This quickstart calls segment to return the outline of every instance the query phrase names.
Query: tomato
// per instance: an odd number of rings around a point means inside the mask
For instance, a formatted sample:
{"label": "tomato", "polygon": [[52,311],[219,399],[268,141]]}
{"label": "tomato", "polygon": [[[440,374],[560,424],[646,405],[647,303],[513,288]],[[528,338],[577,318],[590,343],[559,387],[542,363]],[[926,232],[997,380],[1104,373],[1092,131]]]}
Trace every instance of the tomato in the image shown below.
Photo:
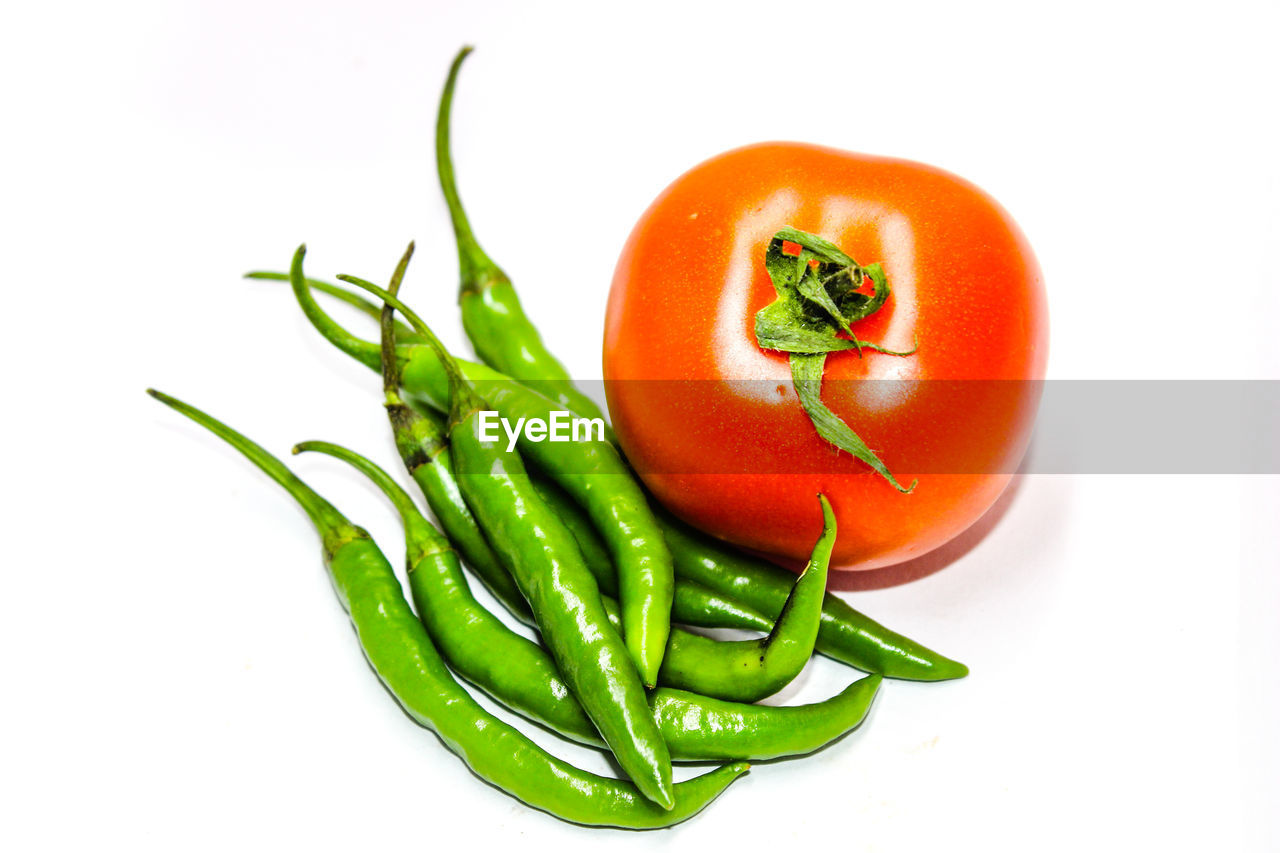
{"label": "tomato", "polygon": [[[730,151],[692,168],[667,188],[640,217],[619,258],[607,308],[603,363],[609,407],[620,443],[650,490],[676,515],[716,537],[789,563],[803,562],[821,530],[816,492],[831,498],[840,529],[833,565],[845,569],[876,569],[919,556],[949,541],[981,517],[1008,484],[1029,441],[1047,358],[1047,308],[1040,269],[1024,236],[1005,210],[973,184],[929,165],[793,143],[766,143]],[[762,350],[754,336],[753,315],[776,298],[763,258],[772,235],[787,225],[834,242],[861,265],[881,262],[892,289],[884,308],[856,325],[856,337],[894,349],[919,349],[908,357],[848,350],[827,356],[821,399],[867,443],[904,485],[918,478],[916,489],[905,495],[849,453],[840,453],[817,434],[793,390],[787,353]],[[847,380],[900,380],[897,393],[885,393],[890,384]]]}

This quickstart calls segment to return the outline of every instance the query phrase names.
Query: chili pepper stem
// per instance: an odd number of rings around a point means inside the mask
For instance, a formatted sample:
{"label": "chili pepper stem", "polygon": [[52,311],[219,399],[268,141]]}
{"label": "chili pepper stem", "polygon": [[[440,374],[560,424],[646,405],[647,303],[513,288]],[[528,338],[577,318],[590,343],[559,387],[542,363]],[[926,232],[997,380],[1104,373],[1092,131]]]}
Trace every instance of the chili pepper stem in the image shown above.
{"label": "chili pepper stem", "polygon": [[380,357],[377,345],[357,337],[334,320],[316,303],[303,274],[303,263],[306,253],[306,247],[303,243],[295,252],[290,267],[290,281],[295,297],[307,318],[320,333],[336,347],[372,369],[380,370]]}
{"label": "chili pepper stem", "polygon": [[[328,282],[308,277],[303,280],[307,288],[318,291],[354,308],[361,313],[375,320],[380,318],[381,311],[380,307],[356,294]],[[291,279],[289,272],[261,271],[252,271],[244,274],[243,278],[251,280],[281,282],[289,283]],[[422,343],[416,333],[401,323],[397,329],[397,340]]]}
{"label": "chili pepper stem", "polygon": [[149,395],[217,435],[242,454],[283,488],[299,503],[322,536],[326,553],[331,556],[343,545],[363,535],[362,531],[346,519],[335,507],[313,490],[277,459],[259,445],[198,409],[184,402],[155,389],[147,388]]}
{"label": "chili pepper stem", "polygon": [[461,65],[474,48],[465,45],[453,60],[438,107],[435,146],[438,176],[454,229],[459,259],[461,284],[460,294],[477,292],[495,283],[508,280],[506,274],[481,248],[473,232],[458,192],[450,148],[450,121],[453,96]]}
{"label": "chili pepper stem", "polygon": [[394,295],[372,283],[354,276],[342,274],[337,277],[341,280],[367,291],[398,311],[409,321],[416,331],[427,339],[427,343],[440,361],[448,378],[450,403],[450,424],[456,424],[472,413],[484,409],[484,404],[471,385],[463,376],[456,361],[422,319]]}

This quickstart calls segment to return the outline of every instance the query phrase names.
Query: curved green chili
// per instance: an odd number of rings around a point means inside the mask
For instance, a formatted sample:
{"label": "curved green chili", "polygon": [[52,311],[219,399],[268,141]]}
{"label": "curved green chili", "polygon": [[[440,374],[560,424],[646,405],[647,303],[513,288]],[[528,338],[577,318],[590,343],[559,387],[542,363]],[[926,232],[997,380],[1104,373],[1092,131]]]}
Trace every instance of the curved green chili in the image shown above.
{"label": "curved green chili", "polygon": [[730,764],[675,786],[674,808],[665,809],[648,801],[630,784],[589,774],[547,753],[515,729],[489,714],[454,680],[406,600],[392,568],[371,539],[261,447],[207,415],[171,397],[149,389],[151,395],[223,438],[289,492],[307,512],[323,538],[327,569],[371,666],[399,703],[419,724],[431,729],[481,777],[529,805],[568,821],[585,824],[640,828],[668,826],[695,815],[747,769],[746,763]]}
{"label": "curved green chili", "polygon": [[[624,642],[646,686],[654,686],[670,632],[670,614],[674,588],[674,573],[668,548],[642,490],[613,445],[605,441],[534,441],[522,433],[519,450],[570,494],[588,513],[610,550],[618,578],[619,601],[622,608]],[[477,380],[477,394],[509,420],[534,418],[550,423],[557,404],[510,379],[494,381]],[[434,389],[441,393],[432,400],[448,407],[449,379],[443,359],[452,357],[441,348],[438,354],[432,346],[411,347],[400,378],[408,389],[411,377],[433,369],[437,371]],[[338,278],[367,291],[396,307],[420,334],[429,331],[395,296],[371,283],[350,275]],[[307,295],[305,282],[299,269],[292,285],[301,300]]]}
{"label": "curved green chili", "polygon": [[459,303],[465,332],[483,362],[521,381],[532,381],[541,393],[561,403],[563,407],[591,417],[605,419],[598,405],[574,386],[566,369],[547,348],[535,326],[527,317],[509,277],[483,250],[476,239],[458,194],[449,142],[452,99],[460,66],[472,49],[464,46],[453,61],[439,104],[435,142],[438,175],[455,233],[460,271]]}
{"label": "curved green chili", "polygon": [[[879,624],[831,593],[823,604],[823,617],[816,648],[820,653],[860,669],[898,679],[936,681],[965,677],[969,668]],[[659,512],[657,519],[676,562],[676,574],[776,618],[789,594],[792,573],[771,564],[736,552],[721,543]],[[305,315],[320,334],[341,351],[376,371],[380,369],[379,347],[354,335],[326,314],[304,286],[293,291]],[[398,361],[403,365],[413,364],[413,370],[404,376],[404,388],[439,410],[447,409],[447,389],[443,372],[429,348],[408,344],[398,348]],[[459,360],[464,375],[483,391],[504,384],[511,396],[521,394],[518,383],[483,365]],[[537,400],[536,392],[524,388],[524,394]]]}
{"label": "curved green chili", "polygon": [[400,515],[404,526],[409,586],[416,611],[447,664],[460,676],[524,716],[582,743],[600,744],[597,731],[560,676],[551,658],[540,646],[513,631],[480,604],[471,593],[452,545],[423,517],[408,494],[381,467],[349,449],[325,442],[311,441],[296,445],[293,452],[318,451],[345,461],[370,479],[388,497]]}
{"label": "curved green chili", "polygon": [[[827,592],[824,600],[816,647],[818,652],[859,669],[899,679],[937,681],[963,677],[969,673],[967,667],[883,626],[851,607],[836,595]],[[659,517],[680,576],[742,602],[768,616],[777,616],[786,603],[794,578],[792,573],[775,565],[735,552],[659,510]]]}
{"label": "curved green chili", "polygon": [[494,549],[502,557],[532,609],[544,639],[561,673],[627,774],[647,797],[666,808],[672,806],[670,755],[648,707],[644,689],[622,640],[610,626],[597,585],[570,533],[534,491],[519,455],[504,451],[499,442],[483,437],[479,416],[488,406],[461,374],[456,363],[422,321],[391,294],[363,281],[358,283],[401,312],[415,329],[427,337],[447,373],[450,402],[448,435],[463,494]]}
{"label": "curved green chili", "polygon": [[754,702],[775,693],[794,679],[812,656],[819,624],[829,562],[837,531],[834,515],[825,496],[819,495],[823,518],[823,529],[807,565],[795,583],[771,633],[763,639],[725,643],[691,633],[673,632],[671,647],[660,674],[662,684],[693,690],[705,695],[738,702]]}
{"label": "curved green chili", "polygon": [[[682,760],[749,759],[761,760],[810,753],[830,743],[859,725],[865,717],[881,683],[882,676],[874,674],[857,680],[836,696],[821,702],[798,706],[767,706],[732,702],[690,694],[680,690],[661,688],[650,693],[650,703],[662,731],[668,736],[673,756]],[[696,738],[684,734],[690,731],[697,732]],[[679,740],[674,740],[671,733],[678,733]]]}

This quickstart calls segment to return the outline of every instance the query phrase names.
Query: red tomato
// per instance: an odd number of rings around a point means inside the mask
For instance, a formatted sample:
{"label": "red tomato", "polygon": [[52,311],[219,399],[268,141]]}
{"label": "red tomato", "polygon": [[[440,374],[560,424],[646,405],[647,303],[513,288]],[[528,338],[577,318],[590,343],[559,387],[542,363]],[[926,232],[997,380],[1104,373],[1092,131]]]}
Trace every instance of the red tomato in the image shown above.
{"label": "red tomato", "polygon": [[[641,217],[621,253],[608,302],[603,363],[610,411],[619,440],[650,490],[679,517],[719,538],[791,563],[805,560],[821,529],[816,492],[828,494],[837,515],[840,532],[832,567],[874,569],[922,555],[962,532],[994,503],[1015,471],[1029,440],[1047,357],[1047,308],[1039,267],[1025,238],[1007,213],[990,196],[956,176],[926,165],[799,144],[769,143],[729,151],[690,170],[666,189]],[[864,464],[821,439],[795,396],[786,353],[761,350],[754,336],[754,314],[776,298],[763,259],[771,236],[784,225],[825,237],[862,264],[882,263],[893,293],[883,309],[853,326],[858,338],[896,349],[920,348],[908,357],[846,351],[827,356],[822,400],[870,446],[903,484],[920,479],[912,494],[902,494]],[[930,380],[1033,380],[984,383],[911,381],[886,394],[886,384],[844,382],[857,379]]]}

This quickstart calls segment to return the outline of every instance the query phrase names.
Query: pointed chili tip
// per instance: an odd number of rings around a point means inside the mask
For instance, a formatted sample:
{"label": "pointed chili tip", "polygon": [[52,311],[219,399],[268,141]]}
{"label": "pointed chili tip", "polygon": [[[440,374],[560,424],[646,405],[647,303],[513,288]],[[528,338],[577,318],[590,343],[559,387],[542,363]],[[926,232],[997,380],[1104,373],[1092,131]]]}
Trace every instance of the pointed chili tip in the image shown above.
{"label": "pointed chili tip", "polygon": [[303,443],[299,443],[294,445],[291,449],[291,455],[298,455],[304,451]]}
{"label": "pointed chili tip", "polygon": [[936,654],[927,673],[922,680],[934,682],[953,680],[966,677],[970,671],[968,666],[958,661]]}
{"label": "pointed chili tip", "polygon": [[834,526],[836,522],[832,506],[825,494],[820,492],[817,496],[819,500],[821,510],[823,517],[824,531],[825,528]]}

